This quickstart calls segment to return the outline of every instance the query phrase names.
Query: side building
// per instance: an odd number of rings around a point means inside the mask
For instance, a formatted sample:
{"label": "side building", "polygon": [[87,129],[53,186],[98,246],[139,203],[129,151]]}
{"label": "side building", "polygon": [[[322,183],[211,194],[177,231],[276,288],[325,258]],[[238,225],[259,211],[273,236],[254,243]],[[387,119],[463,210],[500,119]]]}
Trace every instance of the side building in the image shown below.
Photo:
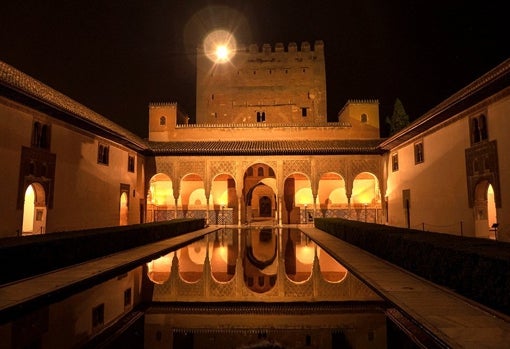
{"label": "side building", "polygon": [[385,204],[388,214],[387,224],[452,234],[510,241],[510,158],[508,152],[510,148],[510,59],[505,61],[433,108],[407,127],[381,143],[380,147],[385,153],[384,175],[386,184]]}
{"label": "side building", "polygon": [[138,223],[143,221],[145,208],[144,179],[145,155],[148,149],[144,140],[73,100],[5,63],[0,61],[0,157],[3,163],[0,172],[2,176],[0,209],[1,215],[0,237],[16,236]]}

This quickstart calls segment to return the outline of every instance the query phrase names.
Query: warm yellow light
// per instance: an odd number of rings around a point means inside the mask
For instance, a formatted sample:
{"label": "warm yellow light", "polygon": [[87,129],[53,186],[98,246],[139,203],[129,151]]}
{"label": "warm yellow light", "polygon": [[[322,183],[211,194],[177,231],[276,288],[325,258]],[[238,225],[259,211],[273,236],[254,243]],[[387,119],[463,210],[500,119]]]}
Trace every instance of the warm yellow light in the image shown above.
{"label": "warm yellow light", "polygon": [[211,60],[216,63],[223,63],[231,60],[235,53],[236,47],[236,41],[233,35],[228,31],[220,29],[221,30],[216,30],[208,34],[204,40],[203,44],[204,50],[205,55]]}
{"label": "warm yellow light", "polygon": [[304,246],[297,246],[296,251],[296,257],[301,263],[306,264],[312,264],[314,259],[314,248],[311,246],[306,245]]}
{"label": "warm yellow light", "polygon": [[229,54],[230,54],[229,51],[228,47],[224,45],[221,45],[217,47],[216,50],[217,61],[223,62],[228,60]]}
{"label": "warm yellow light", "polygon": [[223,262],[227,263],[228,261],[228,251],[226,246],[221,246],[218,248],[218,252],[219,256]]}
{"label": "warm yellow light", "polygon": [[33,232],[34,218],[34,214],[35,208],[34,210],[35,193],[32,185],[29,185],[26,190],[25,194],[24,203],[23,226],[23,232]]}
{"label": "warm yellow light", "polygon": [[150,280],[157,284],[163,284],[168,280],[170,276],[173,257],[174,253],[170,251],[170,253],[157,259],[153,260],[147,264],[148,269],[147,273]]}

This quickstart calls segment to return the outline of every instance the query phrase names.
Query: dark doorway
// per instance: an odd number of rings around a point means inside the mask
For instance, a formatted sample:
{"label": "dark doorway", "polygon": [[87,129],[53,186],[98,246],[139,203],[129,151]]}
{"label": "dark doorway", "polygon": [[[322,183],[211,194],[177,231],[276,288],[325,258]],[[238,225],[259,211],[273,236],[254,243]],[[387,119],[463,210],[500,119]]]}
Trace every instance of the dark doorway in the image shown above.
{"label": "dark doorway", "polygon": [[259,200],[259,216],[262,217],[271,217],[272,215],[271,199],[270,198],[266,196],[262,196]]}

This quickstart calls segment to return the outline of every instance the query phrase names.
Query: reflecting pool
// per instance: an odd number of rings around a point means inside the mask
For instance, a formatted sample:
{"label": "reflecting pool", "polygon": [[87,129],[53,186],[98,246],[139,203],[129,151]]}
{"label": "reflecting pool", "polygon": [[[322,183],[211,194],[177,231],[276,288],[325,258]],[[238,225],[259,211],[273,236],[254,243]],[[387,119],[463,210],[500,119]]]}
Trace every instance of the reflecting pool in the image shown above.
{"label": "reflecting pool", "polygon": [[356,348],[386,348],[386,324],[383,301],[345,268],[297,228],[276,228],[252,227],[239,229],[223,228],[201,239],[148,263],[145,276],[153,288],[151,305],[145,315],[144,339],[146,348]]}

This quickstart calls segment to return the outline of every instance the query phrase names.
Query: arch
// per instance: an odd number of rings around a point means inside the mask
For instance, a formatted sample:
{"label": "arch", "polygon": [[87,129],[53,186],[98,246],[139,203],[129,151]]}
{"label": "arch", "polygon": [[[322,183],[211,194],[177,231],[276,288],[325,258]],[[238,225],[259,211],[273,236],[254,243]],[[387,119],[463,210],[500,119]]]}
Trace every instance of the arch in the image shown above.
{"label": "arch", "polygon": [[40,183],[34,182],[27,186],[24,197],[23,215],[22,234],[25,235],[45,233],[46,227],[46,216],[47,212],[46,201],[46,194],[43,186]]}
{"label": "arch", "polygon": [[284,201],[283,220],[287,222],[287,224],[297,224],[306,222],[313,218],[314,208],[314,199],[310,180],[308,176],[300,172],[293,172],[284,179]]}
{"label": "arch", "polygon": [[214,217],[208,219],[215,224],[238,224],[238,215],[233,213],[238,211],[238,203],[235,179],[229,174],[222,173],[217,175],[213,178],[210,193],[211,196],[210,201],[213,205]]}
{"label": "arch", "polygon": [[493,187],[488,180],[482,180],[476,184],[474,191],[474,198],[475,236],[483,238],[493,237],[497,239],[496,231],[491,231],[493,224],[497,223],[497,214]]}
{"label": "arch", "polygon": [[207,209],[207,198],[205,192],[204,182],[201,176],[195,173],[190,173],[181,178],[180,185],[180,192],[178,205],[180,205],[183,217],[188,217],[188,216],[196,218],[205,216],[205,213]]}
{"label": "arch", "polygon": [[157,173],[149,180],[149,189],[147,195],[147,214],[146,221],[148,222],[166,220],[174,218],[173,213],[175,209],[175,201],[173,183],[169,176],[163,173]]}
{"label": "arch", "polygon": [[344,179],[340,174],[333,172],[328,172],[321,175],[318,186],[318,200],[321,211],[323,211],[334,208],[339,208],[348,205],[348,199],[346,193],[346,183]]}
{"label": "arch", "polygon": [[[274,170],[267,164],[258,162],[252,164],[245,170],[243,178],[243,187],[242,191],[243,195],[241,215],[245,222],[252,222],[252,220],[258,220],[262,217],[265,221],[270,217],[274,217],[277,210],[277,201],[276,197],[277,193],[276,179],[274,174]],[[271,212],[268,216],[266,213],[262,216],[260,214],[260,206],[259,199],[264,196],[270,199],[270,204],[266,201],[264,205],[271,207]]]}
{"label": "arch", "polygon": [[124,191],[123,191],[120,196],[120,214],[119,225],[123,226],[128,224],[128,194]]}
{"label": "arch", "polygon": [[357,217],[350,217],[359,220],[363,220],[367,222],[378,222],[382,219],[381,208],[381,198],[379,186],[379,182],[377,176],[370,172],[361,172],[354,178],[351,199],[351,203],[354,208],[354,213]]}

